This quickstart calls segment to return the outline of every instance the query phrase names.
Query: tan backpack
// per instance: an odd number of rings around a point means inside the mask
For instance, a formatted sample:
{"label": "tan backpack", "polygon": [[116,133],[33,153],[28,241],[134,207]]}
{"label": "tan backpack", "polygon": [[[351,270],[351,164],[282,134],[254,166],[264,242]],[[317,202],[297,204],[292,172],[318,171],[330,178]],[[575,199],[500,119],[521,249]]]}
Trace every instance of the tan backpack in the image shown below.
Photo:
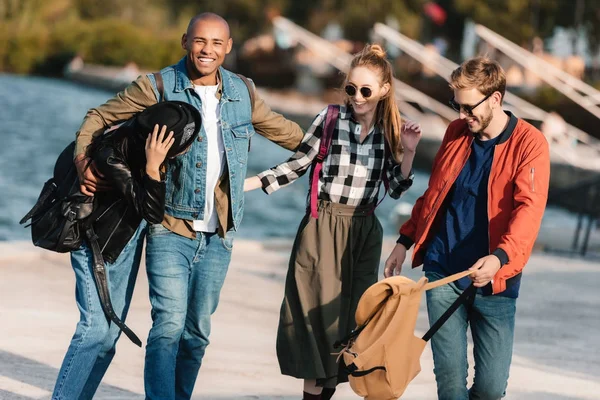
{"label": "tan backpack", "polygon": [[427,290],[452,282],[470,274],[470,271],[465,271],[431,283],[424,277],[417,282],[403,276],[396,276],[385,279],[371,286],[360,299],[355,316],[357,327],[349,336],[335,344],[339,347],[345,346],[340,354],[346,366],[351,387],[359,395],[368,400],[397,400],[404,392],[407,386],[420,373],[420,358],[427,342],[460,305],[473,300],[477,288],[472,285],[467,288],[422,338],[416,337],[414,331],[422,293]]}

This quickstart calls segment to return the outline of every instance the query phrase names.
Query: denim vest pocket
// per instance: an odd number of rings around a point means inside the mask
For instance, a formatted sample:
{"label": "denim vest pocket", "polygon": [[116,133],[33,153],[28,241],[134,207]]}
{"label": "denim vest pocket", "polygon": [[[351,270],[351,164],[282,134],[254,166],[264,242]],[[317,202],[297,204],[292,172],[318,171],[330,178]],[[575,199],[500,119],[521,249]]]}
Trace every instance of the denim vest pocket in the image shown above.
{"label": "denim vest pocket", "polygon": [[234,140],[234,144],[237,157],[239,162],[245,164],[247,161],[248,156],[249,146],[250,137],[253,135],[254,131],[252,124],[248,123],[231,128],[233,134]]}
{"label": "denim vest pocket", "polygon": [[190,158],[190,154],[187,153],[174,159],[168,160],[166,167],[166,187],[165,198],[166,204],[178,207],[186,205],[185,200],[186,193],[185,192],[189,180],[185,180],[188,178],[188,164],[192,162]]}

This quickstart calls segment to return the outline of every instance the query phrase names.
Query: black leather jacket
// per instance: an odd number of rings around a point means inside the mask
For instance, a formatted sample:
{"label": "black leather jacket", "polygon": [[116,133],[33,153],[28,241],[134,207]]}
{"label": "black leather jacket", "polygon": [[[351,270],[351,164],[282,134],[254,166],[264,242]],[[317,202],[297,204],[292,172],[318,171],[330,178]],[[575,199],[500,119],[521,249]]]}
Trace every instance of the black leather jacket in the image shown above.
{"label": "black leather jacket", "polygon": [[107,262],[114,262],[132,237],[143,218],[153,224],[162,222],[164,213],[165,185],[164,181],[157,181],[149,177],[145,172],[145,166],[146,162],[143,142],[136,140],[135,136],[125,130],[117,130],[95,139],[88,150],[88,154],[94,161],[99,172],[114,190],[96,192],[94,210],[91,220],[95,221],[93,224],[103,256]]}

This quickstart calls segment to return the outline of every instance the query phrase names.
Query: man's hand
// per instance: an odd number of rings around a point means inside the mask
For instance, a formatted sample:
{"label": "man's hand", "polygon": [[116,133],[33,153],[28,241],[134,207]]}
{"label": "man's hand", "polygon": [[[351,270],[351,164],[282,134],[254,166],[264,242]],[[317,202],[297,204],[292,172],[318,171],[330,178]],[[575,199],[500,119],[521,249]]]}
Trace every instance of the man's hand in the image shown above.
{"label": "man's hand", "polygon": [[80,183],[80,190],[84,195],[93,196],[96,191],[108,190],[110,187],[107,182],[103,179],[103,175],[96,169],[95,165],[90,158],[88,158],[85,154],[81,154],[76,157],[74,161],[77,171]]}
{"label": "man's hand", "polygon": [[494,255],[489,255],[479,259],[469,270],[474,272],[469,276],[472,281],[475,287],[483,287],[493,280],[494,276],[498,271],[500,269],[501,265],[499,258]]}
{"label": "man's hand", "polygon": [[385,263],[384,274],[385,279],[394,275],[400,275],[402,269],[402,265],[405,260],[407,251],[406,247],[403,244],[397,243]]}

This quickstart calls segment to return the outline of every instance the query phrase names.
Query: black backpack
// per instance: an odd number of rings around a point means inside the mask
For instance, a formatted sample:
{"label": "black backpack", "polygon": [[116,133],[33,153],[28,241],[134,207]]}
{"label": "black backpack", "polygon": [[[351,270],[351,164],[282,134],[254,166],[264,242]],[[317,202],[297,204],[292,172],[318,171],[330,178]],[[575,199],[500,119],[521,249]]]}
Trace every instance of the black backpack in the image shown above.
{"label": "black backpack", "polygon": [[55,164],[53,176],[44,185],[36,203],[33,207],[21,220],[22,225],[31,219],[31,223],[25,227],[31,227],[32,242],[36,246],[60,253],[78,250],[85,239],[92,251],[94,263],[93,274],[102,307],[107,318],[118,326],[132,342],[141,347],[141,341],[135,334],[115,313],[111,302],[104,260],[90,217],[94,209],[94,198],[85,195],[80,192],[80,185],[75,165],[73,161],[75,142],[71,142],[60,154]]}
{"label": "black backpack", "polygon": [[93,198],[83,195],[79,189],[79,181],[73,158],[75,142],[71,142],[60,154],[55,164],[53,176],[44,185],[36,203],[30,211],[21,220],[19,224],[23,224],[30,220],[31,232],[32,241],[35,246],[62,253],[78,249],[81,245],[85,237],[86,220],[93,210]]}

